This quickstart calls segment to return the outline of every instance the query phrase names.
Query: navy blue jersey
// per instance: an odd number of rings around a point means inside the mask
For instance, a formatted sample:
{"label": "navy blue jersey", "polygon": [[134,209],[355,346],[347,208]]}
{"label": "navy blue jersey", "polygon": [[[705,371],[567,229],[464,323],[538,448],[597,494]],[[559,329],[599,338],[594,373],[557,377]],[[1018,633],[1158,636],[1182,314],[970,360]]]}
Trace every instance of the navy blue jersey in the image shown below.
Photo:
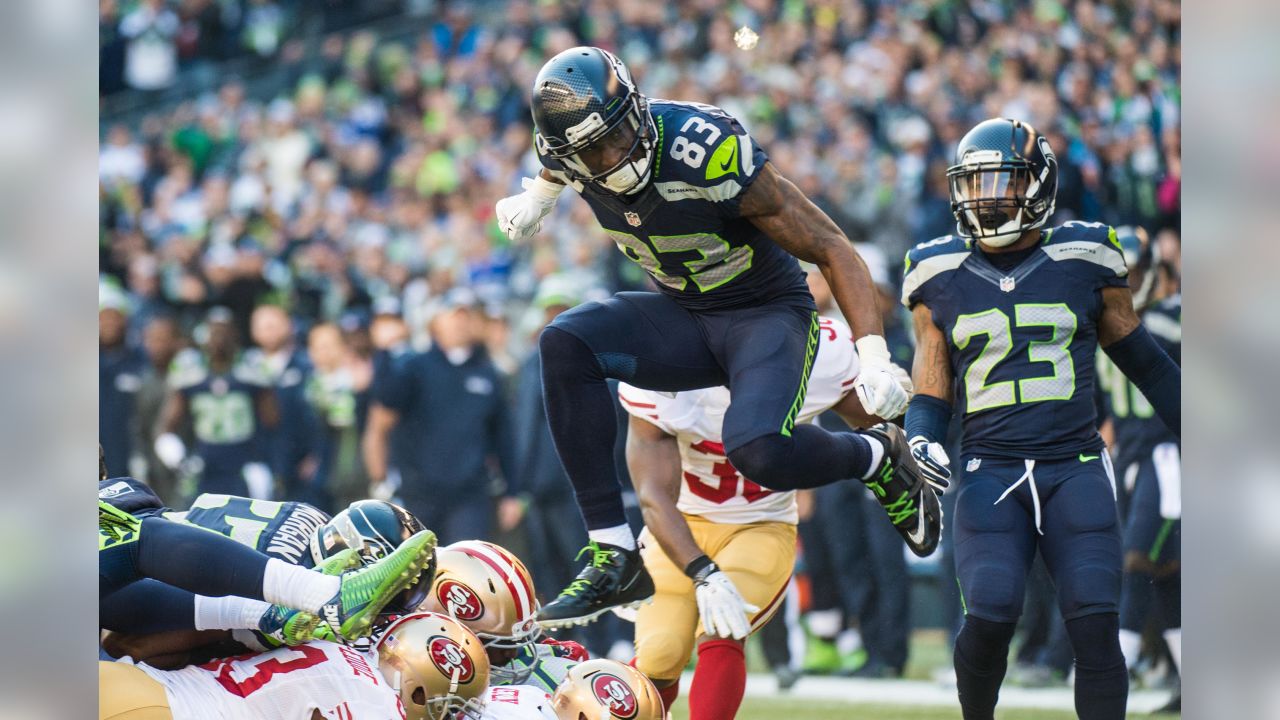
{"label": "navy blue jersey", "polygon": [[111,350],[99,350],[99,443],[103,446],[108,473],[112,476],[122,476],[128,474],[130,456],[135,449],[132,445],[130,424],[134,417],[137,394],[143,383],[142,377],[147,365],[145,355],[138,349],[131,347],[123,347]]}
{"label": "navy blue jersey", "polygon": [[[1151,405],[1138,388],[1121,373],[1104,353],[1098,352],[1099,383],[1103,392],[1103,405],[1113,424],[1116,465],[1122,468],[1149,456],[1156,446],[1166,442],[1178,443],[1178,439],[1155,414]],[[1181,298],[1179,294],[1165,299],[1143,312],[1142,322],[1157,342],[1176,362],[1180,362],[1181,332]]]}
{"label": "navy blue jersey", "polygon": [[1032,459],[1054,459],[1094,453],[1104,447],[1096,428],[1097,411],[1094,402],[1097,323],[1102,311],[1101,288],[1127,286],[1127,269],[1113,229],[1098,223],[1069,222],[1045,232],[1037,249],[1007,273],[999,270],[966,239],[949,235],[917,246],[907,254],[902,301],[909,309],[921,302],[931,310],[933,320],[947,338],[956,400],[963,413],[963,454]]}
{"label": "navy blue jersey", "polygon": [[186,398],[196,441],[194,452],[203,460],[205,476],[238,476],[246,462],[267,462],[267,447],[256,408],[255,398],[258,393],[270,390],[271,384],[261,365],[237,359],[229,373],[212,374],[206,359],[193,349],[181,353],[174,359],[169,383]]}
{"label": "navy blue jersey", "polygon": [[306,503],[257,500],[244,497],[207,493],[198,496],[186,513],[166,512],[165,517],[216,532],[265,554],[292,564],[310,567],[314,564],[309,551],[310,541],[318,529],[329,521],[330,515]]}
{"label": "navy blue jersey", "polygon": [[[568,183],[580,192],[601,224],[625,255],[651,275],[661,291],[692,310],[755,306],[789,295],[805,297],[809,293],[797,261],[739,213],[744,192],[760,174],[768,157],[734,118],[715,106],[653,99],[649,106],[659,134],[652,178],[644,190],[624,200],[577,183]],[[544,166],[561,181],[568,182],[557,159],[539,156]]]}
{"label": "navy blue jersey", "polygon": [[148,485],[134,478],[122,476],[99,481],[98,499],[134,516],[143,517],[165,510],[162,500]]}

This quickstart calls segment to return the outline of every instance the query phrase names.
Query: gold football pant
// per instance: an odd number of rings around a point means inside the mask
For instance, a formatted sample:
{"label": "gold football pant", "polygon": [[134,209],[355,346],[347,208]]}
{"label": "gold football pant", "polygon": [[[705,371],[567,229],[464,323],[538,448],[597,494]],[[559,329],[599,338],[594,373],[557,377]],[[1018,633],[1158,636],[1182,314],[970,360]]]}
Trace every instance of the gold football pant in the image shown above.
{"label": "gold football pant", "polygon": [[165,688],[160,683],[135,666],[125,663],[99,661],[99,720],[172,720]]}
{"label": "gold football pant", "polygon": [[[779,522],[764,522],[748,524],[720,524],[692,515],[684,515],[698,545],[732,581],[746,602],[761,608],[751,619],[752,633],[763,626],[779,608],[794,567],[796,552],[796,525]],[[644,563],[654,580],[656,591],[652,603],[641,606],[636,619],[636,668],[654,680],[670,680],[678,678],[691,656],[696,638],[703,633],[697,607],[693,582],[666,555],[646,527],[640,538]]]}

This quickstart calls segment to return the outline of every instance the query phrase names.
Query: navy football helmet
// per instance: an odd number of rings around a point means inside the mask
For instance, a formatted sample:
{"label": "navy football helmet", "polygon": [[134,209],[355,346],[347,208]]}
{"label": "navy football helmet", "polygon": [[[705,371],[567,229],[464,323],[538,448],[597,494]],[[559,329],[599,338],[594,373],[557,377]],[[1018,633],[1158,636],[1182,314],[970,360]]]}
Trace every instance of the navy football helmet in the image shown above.
{"label": "navy football helmet", "polygon": [[625,65],[614,55],[600,48],[582,46],[563,51],[547,62],[536,76],[531,102],[538,149],[541,154],[557,161],[570,180],[580,182],[612,195],[629,195],[644,188],[651,176],[656,152],[657,130],[646,97],[637,90]]}
{"label": "navy football helmet", "polygon": [[1054,211],[1057,186],[1057,161],[1046,138],[1025,122],[1003,118],[985,120],[969,131],[959,142],[954,165],[947,170],[952,211],[957,220],[957,233],[992,247],[1004,247],[1016,242],[1025,232],[1043,226]]}
{"label": "navy football helmet", "polygon": [[[337,514],[313,535],[310,548],[312,559],[317,566],[336,553],[347,548],[355,548],[364,564],[368,565],[390,554],[407,539],[425,528],[415,516],[403,508],[390,502],[369,499],[355,502]],[[437,566],[434,549],[432,559],[423,570],[418,582],[390,602],[382,613],[401,614],[415,611],[425,598],[435,577]]]}

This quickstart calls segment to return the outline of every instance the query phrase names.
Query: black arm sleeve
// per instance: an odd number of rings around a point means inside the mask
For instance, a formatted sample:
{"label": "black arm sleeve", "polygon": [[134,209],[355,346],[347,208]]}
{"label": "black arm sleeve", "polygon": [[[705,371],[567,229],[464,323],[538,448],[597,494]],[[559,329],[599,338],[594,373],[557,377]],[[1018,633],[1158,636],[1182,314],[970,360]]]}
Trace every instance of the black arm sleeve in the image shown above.
{"label": "black arm sleeve", "polygon": [[1181,369],[1158,344],[1146,328],[1140,325],[1136,330],[1120,340],[1103,349],[1121,371],[1137,386],[1169,429],[1180,438],[1181,422]]}

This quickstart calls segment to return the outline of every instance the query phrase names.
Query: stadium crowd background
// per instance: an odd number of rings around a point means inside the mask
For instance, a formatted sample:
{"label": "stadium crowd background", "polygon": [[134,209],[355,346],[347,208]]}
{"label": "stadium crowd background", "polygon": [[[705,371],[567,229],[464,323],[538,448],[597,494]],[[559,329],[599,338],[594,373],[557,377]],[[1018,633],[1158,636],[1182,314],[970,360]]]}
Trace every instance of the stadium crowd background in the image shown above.
{"label": "stadium crowd background", "polygon": [[[273,471],[275,499],[307,499],[331,511],[370,487],[369,418],[378,416],[379,383],[416,352],[477,344],[466,363],[490,365],[501,402],[482,442],[461,425],[400,414],[399,433],[441,433],[435,447],[480,454],[484,478],[439,476],[452,457],[407,449],[391,429],[388,476],[400,479],[398,497],[466,495],[443,542],[474,536],[496,537],[526,558],[544,593],[563,584],[570,546],[584,536],[569,491],[546,437],[532,340],[553,312],[582,300],[646,286],[644,276],[618,253],[580,200],[568,193],[532,243],[514,247],[495,226],[492,205],[535,171],[527,95],[543,60],[575,44],[596,44],[620,54],[648,96],[713,103],[736,115],[781,169],[866,252],[890,298],[907,247],[954,230],[944,172],[958,138],[973,124],[992,115],[1022,118],[1047,134],[1061,164],[1055,224],[1074,218],[1147,227],[1166,257],[1180,257],[1180,8],[1177,0],[912,2],[758,0],[667,4],[644,0],[482,3],[423,0],[100,0],[100,432],[113,473],[147,478],[176,507],[197,491],[198,464],[166,469],[153,451],[173,358],[180,348],[204,343],[209,309],[227,307],[244,348],[255,347],[282,410],[278,429],[260,428],[255,457]],[[753,52],[735,48],[732,32],[744,24],[761,34]],[[933,615],[912,609],[917,623],[954,616],[954,598]],[[888,622],[844,617],[837,630]],[[949,577],[932,562],[925,575]]]}

